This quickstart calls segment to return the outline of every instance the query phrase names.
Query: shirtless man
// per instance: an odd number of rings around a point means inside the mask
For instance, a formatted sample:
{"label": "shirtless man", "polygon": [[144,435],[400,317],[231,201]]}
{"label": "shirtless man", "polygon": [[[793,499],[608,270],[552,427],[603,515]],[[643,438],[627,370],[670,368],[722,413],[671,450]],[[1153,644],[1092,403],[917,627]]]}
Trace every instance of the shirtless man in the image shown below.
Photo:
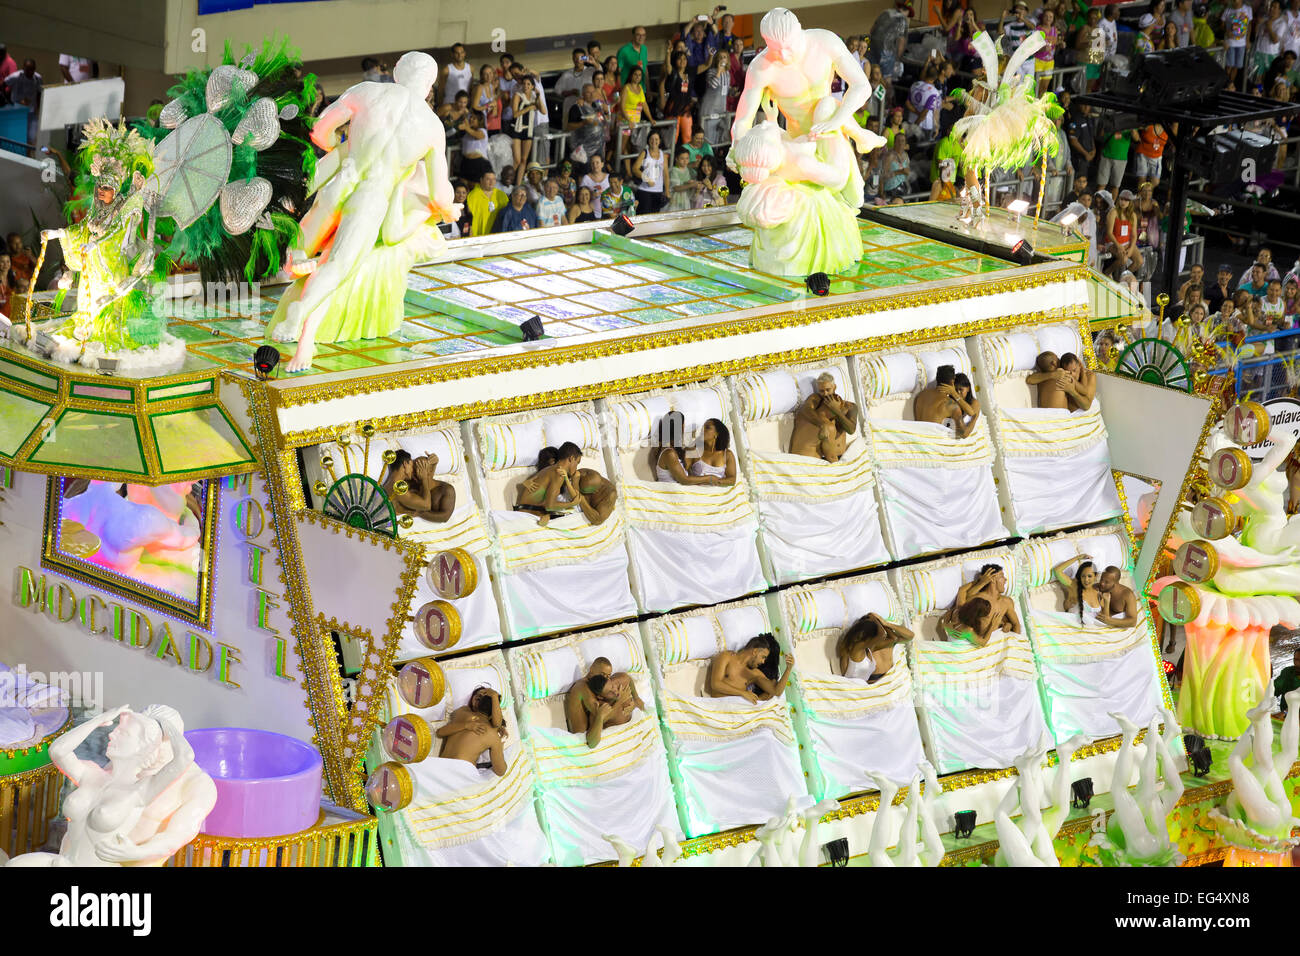
{"label": "shirtless man", "polygon": [[979,406],[960,394],[956,386],[957,375],[953,365],[942,365],[936,371],[935,384],[922,390],[914,400],[914,418],[918,421],[953,425],[957,438],[964,438],[972,431],[979,413]]}
{"label": "shirtless man", "polygon": [[617,491],[613,483],[594,470],[583,468],[577,470],[572,480],[568,483],[569,491],[575,505],[580,508],[591,525],[600,525],[611,515],[617,500]]}
{"label": "shirtless man", "polygon": [[1096,372],[1088,369],[1074,353],[1066,353],[1060,357],[1059,367],[1071,375],[1073,382],[1073,388],[1065,388],[1070,411],[1088,410],[1095,398],[1097,387]]}
{"label": "shirtless man", "polygon": [[834,376],[827,372],[818,377],[813,393],[797,409],[791,440],[791,453],[824,459],[829,462],[837,462],[847,449],[848,435],[856,433],[859,413],[856,404],[847,401],[837,395]]}
{"label": "shirtless man", "polygon": [[[861,66],[840,37],[830,31],[819,29],[804,30],[793,12],[779,7],[769,11],[761,20],[759,30],[766,45],[747,68],[743,90],[738,101],[730,139],[734,143],[753,127],[756,114],[766,99],[770,98],[785,118],[787,133],[794,139],[810,133],[810,138],[845,137],[844,128],[855,121],[854,114],[863,109],[871,96],[871,85]],[[831,87],[837,75],[845,85],[838,107],[823,119],[813,119],[818,103],[831,95]],[[862,203],[862,178],[854,162],[851,175],[840,195],[856,210]]]}
{"label": "shirtless man", "polygon": [[1000,629],[1013,633],[1021,633],[1021,623],[1015,608],[1015,602],[1005,594],[1007,583],[1006,574],[998,564],[988,564],[983,566],[973,580],[959,588],[956,606],[960,606],[977,597],[985,599],[990,605],[990,614],[988,634]]}
{"label": "shirtless man", "polygon": [[[309,186],[316,197],[302,220],[300,246],[291,257],[295,271],[308,275],[299,300],[288,306],[283,326],[273,334],[282,341],[297,336],[298,346],[286,370],[299,371],[310,366],[315,352],[314,338],[330,295],[342,285],[364,255],[380,243],[390,247],[408,239],[425,220],[450,223],[458,219],[447,168],[445,134],[427,99],[439,72],[430,55],[415,50],[402,56],[393,69],[393,83],[364,81],[349,88],[317,118],[311,133],[313,144],[326,151]],[[412,211],[410,198],[428,196],[423,209]],[[341,144],[340,129],[347,125],[347,141]]]}
{"label": "shirtless man", "polygon": [[436,736],[443,741],[439,755],[443,758],[464,760],[475,765],[484,750],[490,751],[492,770],[498,776],[504,776],[507,770],[503,744],[506,734],[505,723],[500,708],[500,695],[495,691],[485,686],[474,689],[466,706],[456,709],[445,724],[436,731]]}
{"label": "shirtless man", "polygon": [[[784,655],[786,668],[780,679],[774,682],[758,668],[768,659],[774,639],[771,635],[760,635],[750,641],[739,652],[723,651],[711,660],[706,682],[706,690],[709,696],[717,698],[733,696],[740,697],[752,703],[771,699],[783,693],[793,668],[794,658],[790,654]],[[758,693],[753,692],[750,687],[758,687]]]}
{"label": "shirtless man", "polygon": [[1070,399],[1077,396],[1076,383],[1073,375],[1063,367],[1055,353],[1046,350],[1037,357],[1036,370],[1028,375],[1026,381],[1028,385],[1038,385],[1038,405],[1042,408],[1070,409]]}
{"label": "shirtless man", "polygon": [[[557,459],[520,483],[517,501],[514,510],[539,514],[539,525],[545,526],[553,514],[578,506],[572,493],[571,476],[578,472],[581,459],[581,450],[574,442],[564,442],[556,451]],[[561,500],[562,493],[568,495],[568,500]]]}
{"label": "shirtless man", "polygon": [[[383,485],[399,514],[409,514],[429,521],[443,523],[449,519],[455,508],[455,488],[450,484],[435,477],[438,460],[436,455],[431,454],[415,459],[405,450],[398,450]],[[400,481],[406,481],[407,491],[401,494],[396,493],[394,487]]]}
{"label": "shirtless man", "polygon": [[1137,604],[1134,592],[1120,583],[1121,573],[1119,567],[1109,566],[1102,573],[1096,586],[1102,597],[1102,611],[1098,619],[1108,627],[1127,628],[1132,627],[1137,621]]}

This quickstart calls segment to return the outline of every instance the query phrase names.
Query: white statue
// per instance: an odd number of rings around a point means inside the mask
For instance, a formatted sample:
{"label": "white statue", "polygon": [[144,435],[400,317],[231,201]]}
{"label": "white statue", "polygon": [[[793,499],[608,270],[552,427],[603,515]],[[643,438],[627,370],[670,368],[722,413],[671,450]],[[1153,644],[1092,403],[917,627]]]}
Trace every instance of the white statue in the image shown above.
{"label": "white statue", "polygon": [[1183,795],[1184,785],[1179,774],[1179,762],[1174,753],[1174,742],[1181,734],[1173,714],[1163,709],[1166,733],[1163,737],[1159,734],[1158,720],[1154,716],[1148,726],[1136,797],[1128,791],[1128,781],[1132,772],[1136,738],[1139,728],[1122,714],[1110,713],[1123,731],[1123,740],[1115,765],[1111,788],[1114,810],[1105,834],[1095,835],[1091,841],[1102,848],[1101,858],[1104,865],[1143,866],[1172,866],[1181,861],[1181,855],[1168,837],[1167,818]]}
{"label": "white statue", "polygon": [[[896,850],[891,854],[888,849],[894,813],[893,805],[898,785],[883,776],[868,774],[868,778],[880,793],[879,804],[873,824],[868,853],[869,864],[874,867],[937,867],[946,854],[935,818],[937,811],[937,798],[941,790],[932,765],[924,760],[911,780],[906,801],[906,816],[899,832]],[[920,783],[923,776],[926,782],[926,793],[922,795]]]}
{"label": "white statue", "polygon": [[[301,248],[293,251],[291,269],[304,276],[285,294],[273,320],[272,339],[299,343],[287,370],[293,372],[311,367],[317,338],[333,341],[383,336],[402,323],[406,273],[416,261],[432,258],[444,244],[437,223],[456,221],[457,214],[446,162],[444,128],[426,100],[439,71],[433,58],[419,51],[403,54],[393,69],[393,84],[367,81],[354,85],[322,112],[312,129],[312,141],[328,153],[319,162],[309,189],[316,197],[301,223]],[[347,124],[347,141],[340,145],[338,133]]]}
{"label": "white statue", "polygon": [[[643,868],[659,868],[673,866],[681,856],[681,849],[671,829],[660,824],[655,830],[660,839],[660,847],[655,847],[655,835],[651,835],[649,842],[643,852],[638,854],[637,850],[617,835],[605,835],[601,837],[613,846],[617,855],[617,867],[630,867],[637,856],[641,855]],[[659,848],[663,851],[662,859],[659,854]]]}
{"label": "white statue", "polygon": [[[731,131],[734,147],[727,160],[747,184],[738,207],[739,218],[756,231],[751,256],[755,268],[774,274],[791,275],[843,271],[861,258],[862,248],[855,217],[863,202],[863,182],[854,151],[868,152],[886,141],[860,128],[853,116],[870,98],[871,86],[860,65],[839,37],[827,30],[804,30],[791,10],[776,8],[764,15],[759,28],[767,47],[750,63]],[[847,84],[839,102],[831,95],[831,85],[837,75]],[[771,128],[756,132],[754,122],[761,107]],[[776,127],[774,110],[779,110],[787,122],[785,132]],[[747,199],[755,185],[761,184],[757,197]]]}
{"label": "white statue", "polygon": [[[1281,735],[1281,746],[1278,754],[1273,754],[1272,696],[1267,696],[1249,712],[1250,726],[1239,738],[1229,758],[1230,773],[1234,788],[1221,811],[1217,806],[1210,814],[1221,834],[1233,844],[1256,850],[1280,852],[1289,850],[1296,843],[1290,833],[1300,822],[1293,814],[1285,779],[1300,754],[1300,690],[1294,690],[1285,695],[1287,711]],[[1248,755],[1252,758],[1251,766],[1245,765]]]}
{"label": "white statue", "polygon": [[[999,849],[995,857],[995,865],[1019,867],[1055,867],[1060,865],[1054,849],[1054,840],[1069,813],[1071,793],[1071,763],[1074,752],[1087,740],[1082,734],[1073,737],[1057,746],[1058,762],[1053,784],[1053,801],[1044,812],[1045,785],[1043,779],[1043,761],[1050,746],[1045,734],[1036,746],[1013,762],[1018,774],[1016,785],[1008,789],[995,812],[995,825],[999,840]],[[1011,812],[1018,802],[1021,816],[1018,824],[1011,819]]]}
{"label": "white statue", "polygon": [[[194,761],[193,750],[184,738],[182,718],[175,710],[164,705],[152,705],[140,715],[123,706],[85,722],[54,740],[49,751],[53,763],[71,780],[75,788],[62,805],[68,826],[58,854],[32,853],[13,858],[8,866],[129,866],[160,865],[193,839],[216,803],[217,793],[212,779]],[[97,729],[116,722],[117,726],[108,737],[108,766],[77,758],[74,751]]]}
{"label": "white statue", "polygon": [[[785,814],[772,818],[765,824],[757,828],[755,832],[759,845],[748,865],[752,867],[817,867],[820,863],[820,822],[822,817],[839,806],[838,801],[829,798],[813,804],[811,796],[789,797]],[[801,827],[804,833],[801,841],[796,835]]]}

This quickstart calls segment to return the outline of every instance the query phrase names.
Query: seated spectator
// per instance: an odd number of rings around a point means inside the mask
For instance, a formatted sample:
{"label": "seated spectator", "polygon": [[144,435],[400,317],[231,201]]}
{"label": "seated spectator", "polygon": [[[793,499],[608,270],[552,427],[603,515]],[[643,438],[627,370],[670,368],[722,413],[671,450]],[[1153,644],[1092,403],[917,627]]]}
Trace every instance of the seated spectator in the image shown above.
{"label": "seated spectator", "polygon": [[[1270,98],[1278,99],[1277,88],[1279,80],[1288,80],[1295,69],[1298,55],[1296,51],[1288,49],[1275,59],[1264,75],[1262,83],[1263,88],[1270,91]],[[1294,24],[1297,14],[1290,14],[1290,22]]]}
{"label": "seated spectator", "polygon": [[511,165],[504,165],[500,171],[499,180],[499,185],[504,189],[512,189],[516,184],[516,178],[517,170],[515,166]]}
{"label": "seated spectator", "polygon": [[1204,291],[1205,272],[1204,267],[1201,263],[1195,263],[1190,267],[1189,274],[1189,279],[1180,286],[1177,298],[1179,302],[1186,302],[1186,291],[1193,286],[1198,286]]}
{"label": "seated spectator", "polygon": [[916,421],[945,425],[952,428],[958,438],[964,438],[972,431],[979,414],[979,405],[971,398],[969,380],[963,375],[966,384],[964,396],[957,388],[955,367],[951,365],[941,365],[936,371],[935,384],[928,386],[917,395],[914,401],[913,413]]}
{"label": "seated spectator", "polygon": [[902,135],[905,137],[906,133],[903,124],[904,111],[902,107],[895,106],[890,110],[887,123],[881,134],[885,139],[887,148],[892,149],[896,136]]}
{"label": "seated spectator", "polygon": [[387,63],[381,63],[376,57],[365,57],[361,63],[363,81],[389,83],[395,82]]}
{"label": "seated spectator", "polygon": [[536,205],[536,209],[539,227],[565,225],[567,210],[565,204],[559,194],[559,187],[555,179],[549,177],[543,185],[543,195]]}
{"label": "seated spectator", "polygon": [[568,160],[564,160],[559,165],[559,170],[556,179],[560,198],[564,200],[567,207],[576,201],[578,184],[573,178],[573,164]]}
{"label": "seated spectator", "polygon": [[699,159],[704,156],[716,158],[713,148],[706,140],[703,130],[696,130],[685,148],[690,157],[690,166],[694,169],[698,168]]}
{"label": "seated spectator", "polygon": [[459,238],[471,235],[473,217],[467,203],[468,193],[468,188],[465,182],[457,180],[454,185],[454,205],[460,206],[460,215],[457,221],[449,225],[445,235],[449,238]]}
{"label": "seated spectator", "polygon": [[898,643],[912,640],[915,636],[909,629],[886,620],[872,612],[857,620],[844,631],[837,643],[837,653],[842,675],[847,678],[874,683],[886,675],[892,667],[894,646]]}
{"label": "seated spectator", "polygon": [[539,224],[536,212],[532,206],[528,204],[528,196],[527,189],[522,186],[517,186],[512,190],[509,203],[498,215],[494,231],[500,233],[536,228]]}
{"label": "seated spectator", "polygon": [[1230,299],[1235,291],[1232,281],[1234,271],[1231,265],[1224,263],[1217,269],[1217,282],[1206,290],[1205,299],[1208,309],[1213,313],[1218,313],[1225,299]]}
{"label": "seated spectator", "polygon": [[523,186],[527,192],[527,199],[530,204],[534,205],[543,197],[544,175],[544,169],[540,164],[533,162],[528,165]]}
{"label": "seated spectator", "polygon": [[471,114],[469,107],[469,94],[466,89],[456,92],[452,101],[439,106],[436,112],[445,129],[448,145],[459,144],[462,134],[459,127]]}
{"label": "seated spectator", "polygon": [[[1255,262],[1263,266],[1264,270],[1263,277],[1264,283],[1273,278],[1280,278],[1280,275],[1273,261],[1271,250],[1268,246],[1261,246],[1257,254]],[[1254,263],[1242,273],[1238,283],[1238,288],[1257,284],[1254,275]],[[1262,295],[1264,292],[1252,292],[1251,294]]]}
{"label": "seated spectator", "polygon": [[1076,173],[1073,180],[1073,186],[1071,191],[1066,193],[1062,200],[1062,205],[1067,206],[1074,202],[1078,202],[1081,195],[1086,192],[1091,192],[1087,175],[1083,173]]}
{"label": "seated spectator", "polygon": [[657,482],[674,482],[685,485],[719,485],[718,476],[702,473],[690,474],[684,445],[685,423],[683,412],[673,410],[664,414],[660,421],[658,429],[658,447],[652,451],[652,464]]}
{"label": "seated spectator", "polygon": [[436,731],[436,736],[442,740],[439,757],[464,760],[477,765],[478,759],[485,750],[490,752],[491,768],[497,776],[504,776],[507,770],[503,744],[506,734],[505,722],[500,709],[500,695],[489,687],[479,687],[472,692],[468,704],[453,711],[446,723]]}
{"label": "seated spectator", "polygon": [[802,403],[796,413],[790,448],[791,454],[820,458],[829,462],[837,462],[847,449],[848,435],[856,433],[858,421],[857,405],[838,396],[834,376],[827,371],[818,377],[813,393]]}
{"label": "seated spectator", "polygon": [[507,194],[496,186],[496,175],[489,170],[483,174],[476,185],[467,195],[466,206],[472,216],[471,235],[476,237],[489,234],[495,230],[496,220],[509,201]]}
{"label": "seated spectator", "polygon": [[692,208],[705,208],[726,205],[726,178],[722,171],[716,167],[716,161],[712,156],[700,156],[695,182],[696,186],[692,198]]}
{"label": "seated spectator", "polygon": [[939,175],[932,185],[930,195],[930,201],[952,201],[956,199],[957,191],[955,183],[956,161],[951,158],[945,158],[939,164]]}
{"label": "seated spectator", "polygon": [[1244,290],[1254,297],[1262,296],[1268,291],[1268,265],[1261,261],[1257,261],[1250,267],[1249,276],[1238,286],[1239,290]]}
{"label": "seated spectator", "polygon": [[938,73],[938,66],[932,60],[923,67],[920,77],[910,88],[906,104],[906,120],[908,128],[914,130],[922,141],[928,141],[934,138],[938,122],[938,115],[943,97],[935,83]]}
{"label": "seated spectator", "polygon": [[7,237],[7,246],[10,259],[10,268],[14,276],[16,287],[20,290],[25,291],[31,286],[33,274],[35,267],[35,260],[25,245],[20,234],[16,232],[10,232]]}
{"label": "seated spectator", "polygon": [[612,219],[621,214],[634,215],[639,209],[636,197],[631,188],[625,185],[623,177],[616,171],[611,170],[609,174],[609,188],[601,195],[600,200],[603,218]]}
{"label": "seated spectator", "polygon": [[[456,494],[454,486],[436,478],[437,456],[432,453],[413,460],[409,452],[399,449],[393,462],[389,467],[382,485],[399,514],[408,514],[436,523],[445,523],[451,516],[455,508]],[[405,490],[398,490],[398,484],[405,482]]]}
{"label": "seated spectator", "polygon": [[470,111],[455,128],[460,135],[461,157],[458,173],[468,181],[479,182],[485,173],[494,171],[488,154],[489,142],[488,132],[483,128],[482,119],[479,113]]}
{"label": "seated spectator", "polygon": [[566,217],[567,223],[571,224],[597,221],[597,216],[593,202],[591,189],[584,186],[578,188],[575,202],[569,206]]}
{"label": "seated spectator", "polygon": [[1117,204],[1108,214],[1103,235],[1106,242],[1106,247],[1113,257],[1110,270],[1114,276],[1126,269],[1132,269],[1135,273],[1141,269],[1143,261],[1142,255],[1137,246],[1138,231],[1136,211],[1133,206],[1134,195],[1130,190],[1125,189],[1120,191]]}
{"label": "seated spectator", "polygon": [[890,199],[901,198],[908,193],[911,173],[910,159],[908,155],[906,137],[900,133],[894,137],[892,147],[886,152],[882,166],[882,195]]}
{"label": "seated spectator", "polygon": [[666,211],[672,212],[690,210],[693,206],[693,200],[699,184],[693,177],[689,162],[689,155],[684,148],[679,147],[674,157],[674,163],[669,172],[668,182],[669,188],[669,204]]}
{"label": "seated spectator", "polygon": [[659,212],[667,203],[665,187],[668,169],[668,155],[662,148],[662,138],[658,129],[651,129],[647,137],[646,146],[638,155],[632,165],[632,177],[641,181],[635,196],[637,210],[643,214],[651,214]]}
{"label": "seated spectator", "polygon": [[0,252],[0,315],[11,318],[11,306],[10,302],[12,295],[16,290],[13,285],[13,276],[10,257],[6,252]]}
{"label": "seated spectator", "polygon": [[1291,329],[1296,326],[1296,319],[1300,317],[1300,282],[1294,277],[1288,277],[1284,284],[1284,314],[1288,320],[1287,324]]}
{"label": "seated spectator", "polygon": [[1179,314],[1186,315],[1197,305],[1204,306],[1203,289],[1199,284],[1186,284],[1183,288],[1183,295],[1179,304]]}
{"label": "seated spectator", "polygon": [[777,675],[778,667],[779,647],[771,634],[763,634],[752,639],[738,652],[722,651],[711,660],[706,681],[707,695],[716,698],[733,696],[743,698],[751,703],[772,699],[783,694],[795,662],[791,655],[785,655],[786,670],[778,679]]}

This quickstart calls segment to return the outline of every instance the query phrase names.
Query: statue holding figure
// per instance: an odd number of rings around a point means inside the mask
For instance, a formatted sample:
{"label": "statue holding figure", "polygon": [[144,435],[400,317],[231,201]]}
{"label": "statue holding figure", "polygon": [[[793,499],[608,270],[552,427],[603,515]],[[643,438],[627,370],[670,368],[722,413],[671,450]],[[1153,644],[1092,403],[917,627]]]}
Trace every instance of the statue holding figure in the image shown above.
{"label": "statue holding figure", "polygon": [[[312,129],[311,140],[327,152],[317,165],[307,191],[316,197],[301,221],[300,245],[290,253],[290,270],[299,277],[281,299],[271,324],[270,339],[299,342],[287,371],[301,371],[311,366],[316,342],[382,337],[396,330],[403,321],[407,271],[418,261],[433,259],[445,244],[437,224],[458,219],[446,161],[445,129],[426,101],[439,72],[435,60],[416,50],[401,56],[393,70],[393,83],[364,81],[351,87],[322,112]],[[339,133],[346,126],[348,139],[341,143]]]}
{"label": "statue holding figure", "polygon": [[[759,28],[767,47],[750,63],[732,127],[733,148],[727,161],[747,185],[737,210],[742,222],[756,231],[750,253],[753,267],[768,274],[804,276],[813,272],[842,272],[861,259],[862,247],[855,216],[863,203],[863,181],[856,156],[884,144],[884,139],[861,128],[853,115],[867,103],[872,89],[864,71],[839,37],[823,29],[804,30],[793,12],[777,7],[764,15]],[[847,86],[838,102],[830,92],[837,75]],[[785,131],[776,124],[777,110],[785,119]],[[755,126],[756,115],[762,109],[765,121]]]}
{"label": "statue holding figure", "polygon": [[[193,751],[184,737],[182,718],[172,707],[154,704],[139,714],[124,705],[87,721],[56,739],[49,747],[50,758],[75,786],[62,807],[68,826],[58,854],[29,853],[11,859],[8,866],[137,866],[160,865],[195,838],[217,800],[217,790],[210,776],[195,763]],[[97,729],[117,722],[108,739],[106,766],[78,757],[74,751]]]}

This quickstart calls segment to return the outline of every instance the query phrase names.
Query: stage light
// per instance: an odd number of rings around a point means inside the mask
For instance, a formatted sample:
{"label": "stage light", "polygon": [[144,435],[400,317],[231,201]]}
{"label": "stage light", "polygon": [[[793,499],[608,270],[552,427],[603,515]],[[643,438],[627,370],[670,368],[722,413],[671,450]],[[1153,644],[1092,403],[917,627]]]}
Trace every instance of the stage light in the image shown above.
{"label": "stage light", "polygon": [[613,219],[611,227],[611,231],[618,236],[627,236],[634,230],[635,226],[629,217],[624,212]]}
{"label": "stage light", "polygon": [[256,375],[261,381],[269,378],[281,360],[281,355],[276,347],[269,345],[262,345],[254,353],[253,362]]}
{"label": "stage light", "polygon": [[1021,238],[1011,247],[1011,256],[1014,261],[1021,265],[1027,265],[1032,263],[1035,255],[1033,249],[1025,239]]}
{"label": "stage light", "polygon": [[810,275],[805,279],[807,289],[817,296],[825,296],[829,294],[830,288],[830,280],[827,274],[823,272],[818,272]]}
{"label": "stage light", "polygon": [[847,865],[849,857],[848,842],[846,838],[840,838],[823,845],[822,849],[826,853],[832,867],[843,867]]}
{"label": "stage light", "polygon": [[524,341],[536,341],[542,339],[544,332],[544,328],[542,320],[539,316],[534,315],[521,323],[520,328]]}
{"label": "stage light", "polygon": [[1020,218],[1030,207],[1030,203],[1024,199],[1015,199],[1008,203],[1006,209],[1014,215],[1016,222],[1019,222]]}
{"label": "stage light", "polygon": [[976,825],[977,812],[973,810],[957,811],[954,815],[954,836],[958,839],[966,839],[970,838]]}
{"label": "stage light", "polygon": [[1089,776],[1072,782],[1072,795],[1071,806],[1077,809],[1087,809],[1094,794],[1093,781]]}

